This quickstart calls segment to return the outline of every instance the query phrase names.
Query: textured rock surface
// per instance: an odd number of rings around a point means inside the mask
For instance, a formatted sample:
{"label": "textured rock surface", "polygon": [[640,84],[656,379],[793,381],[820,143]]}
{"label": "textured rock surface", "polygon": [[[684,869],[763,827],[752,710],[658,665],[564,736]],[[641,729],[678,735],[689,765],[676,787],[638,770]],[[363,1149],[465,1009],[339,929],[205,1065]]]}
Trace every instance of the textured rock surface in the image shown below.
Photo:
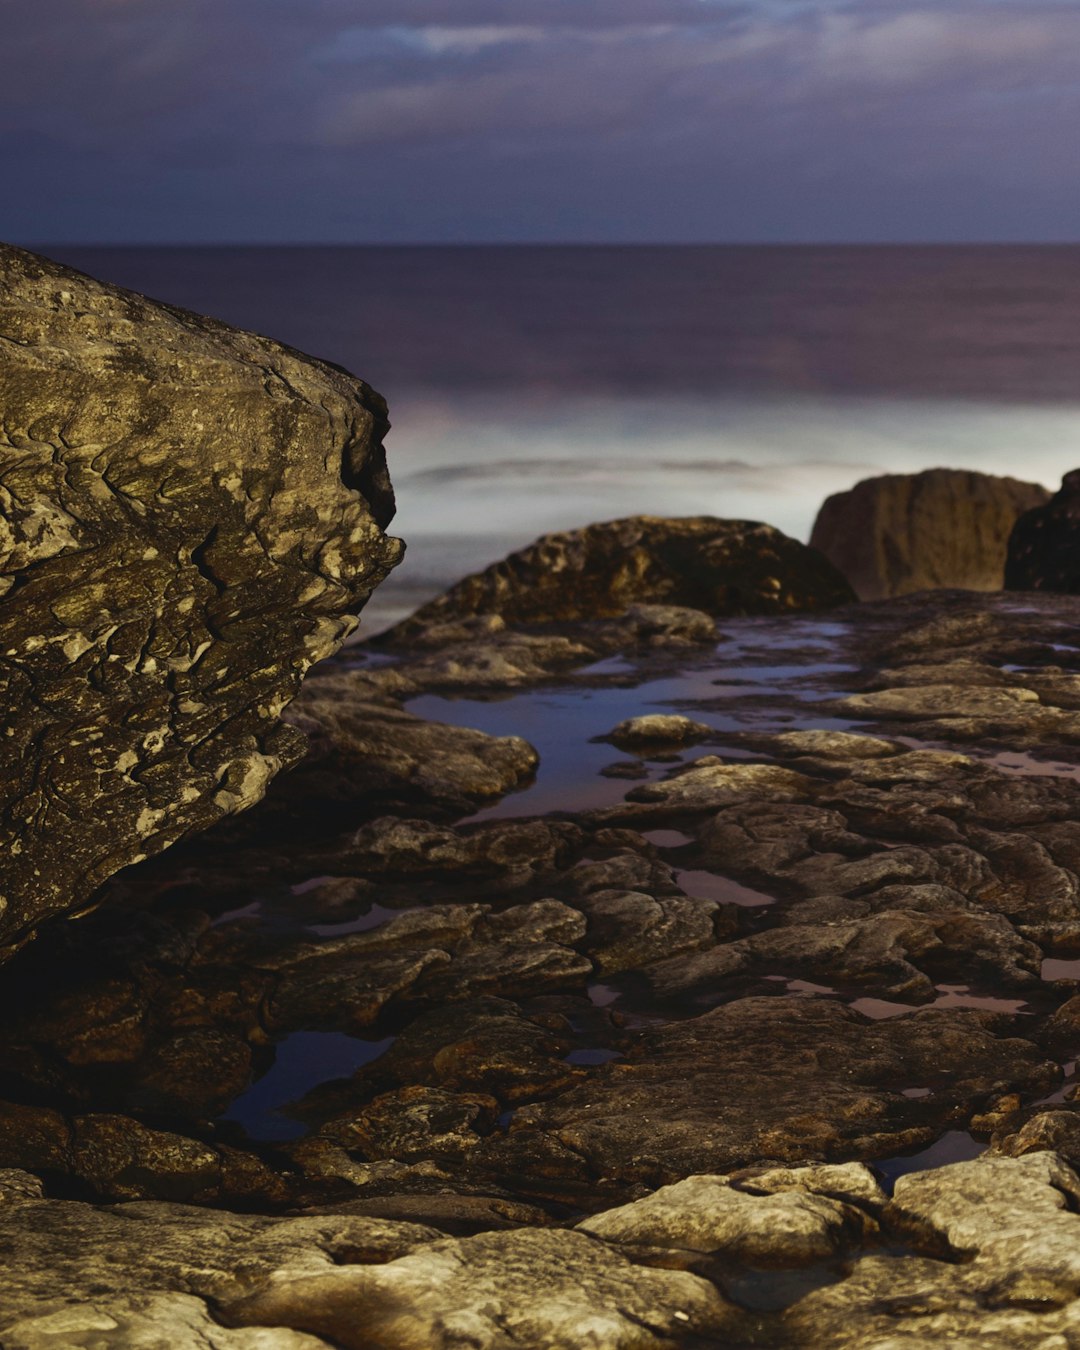
{"label": "textured rock surface", "polygon": [[111,288],[32,254],[0,248],[0,643],[6,735],[0,741],[2,887],[0,948],[19,943],[44,916],[75,909],[114,871],[258,800],[271,776],[302,754],[302,738],[278,719],[310,664],[330,654],[355,626],[355,612],[399,557],[400,545],[383,534],[394,507],[381,446],[386,407],[373,391],[344,372],[263,338]]}
{"label": "textured rock surface", "polygon": [[[276,780],[265,802],[112,880],[109,903],[79,924],[52,925],[0,972],[0,1164],[36,1171],[54,1197],[0,1225],[0,1245],[36,1225],[10,1317],[59,1318],[20,1332],[27,1344],[148,1345],[438,1347],[680,1346],[1042,1345],[1072,1329],[1073,1166],[1080,1154],[1075,1064],[1080,1047],[1080,672],[1072,598],[938,592],[827,615],[716,621],[670,608],[525,632],[496,620],[447,624],[390,659],[347,648],[305,690],[294,711],[321,729],[309,770]],[[123,1224],[175,1229],[177,1202],[220,1208],[204,1215],[260,1257],[237,1282],[203,1279],[225,1259],[191,1218],[191,1259],[163,1233],[170,1260],[135,1273]],[[686,742],[634,746],[642,788],[603,776],[613,726],[654,715],[689,718],[702,729]],[[275,1217],[379,1220],[401,1248],[311,1230],[274,1265],[261,1261]],[[531,751],[505,739],[521,732],[538,745],[540,774],[498,801]],[[88,1306],[101,1326],[72,1334],[70,1318]],[[110,1249],[130,1282],[94,1265]],[[984,1151],[994,1167],[940,1165]]]}
{"label": "textured rock surface", "polygon": [[941,1345],[1040,1350],[1073,1344],[1080,1329],[1080,1179],[1059,1155],[1043,1151],[1018,1158],[986,1158],[901,1177],[890,1200],[867,1170],[854,1165],[751,1170],[730,1178],[703,1174],[586,1221],[575,1230],[494,1231],[448,1239],[432,1228],[368,1215],[321,1213],[286,1219],[205,1213],[181,1205],[146,1202],[98,1209],[72,1201],[43,1199],[33,1177],[15,1171],[0,1172],[0,1245],[6,1253],[0,1336],[9,1350],[282,1350],[441,1350],[466,1345],[478,1350],[647,1350],[811,1346],[832,1350]]}
{"label": "textured rock surface", "polygon": [[619,616],[636,602],[697,609],[711,615],[766,614],[822,609],[846,603],[855,597],[844,579],[825,558],[766,524],[704,517],[670,519],[640,516],[542,537],[529,547],[460,582],[385,635],[386,642],[407,641],[430,626],[476,615],[497,615],[508,623],[543,623]]}
{"label": "textured rock surface", "polygon": [[1035,590],[1071,594],[1080,593],[1080,471],[1074,471],[1064,476],[1061,488],[1048,502],[1036,504],[1017,521],[1008,542],[1008,556],[1005,572],[1005,587],[1011,590]]}
{"label": "textured rock surface", "polygon": [[829,497],[819,511],[811,536],[811,546],[825,555],[849,580],[861,599],[874,600],[932,588],[953,587],[984,591],[1001,590],[1010,534],[1020,515],[1047,502],[1049,494],[1039,485],[970,471],[935,469],[916,474],[886,475],[861,481],[852,489]]}

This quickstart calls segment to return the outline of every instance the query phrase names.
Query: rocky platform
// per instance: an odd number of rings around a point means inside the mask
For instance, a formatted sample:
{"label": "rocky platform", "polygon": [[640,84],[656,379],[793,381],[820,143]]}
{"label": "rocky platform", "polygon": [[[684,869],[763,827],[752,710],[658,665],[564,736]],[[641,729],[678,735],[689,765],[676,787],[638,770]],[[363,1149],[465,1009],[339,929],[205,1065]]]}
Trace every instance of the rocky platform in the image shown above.
{"label": "rocky platform", "polygon": [[321,667],[289,714],[315,738],[310,762],[277,780],[262,805],[114,879],[95,915],[49,929],[0,973],[0,1238],[7,1250],[0,1341],[6,1346],[394,1347],[1068,1345],[1080,1326],[1080,1115],[1074,1095],[1080,1036],[1080,664],[1073,599],[949,592],[807,616],[715,620],[695,609],[639,604],[606,619],[513,627],[496,615],[442,621],[374,652],[355,648]]}

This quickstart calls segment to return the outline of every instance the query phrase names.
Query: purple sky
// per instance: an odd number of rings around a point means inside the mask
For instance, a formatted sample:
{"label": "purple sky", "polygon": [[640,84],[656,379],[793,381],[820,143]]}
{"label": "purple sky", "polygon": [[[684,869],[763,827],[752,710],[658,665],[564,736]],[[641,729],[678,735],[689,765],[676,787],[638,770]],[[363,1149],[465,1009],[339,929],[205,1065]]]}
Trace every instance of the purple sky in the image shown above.
{"label": "purple sky", "polygon": [[1080,238],[1080,5],[1074,0],[414,0],[0,0],[0,161],[3,171],[0,235],[27,242],[236,241],[712,241],[1067,240]]}

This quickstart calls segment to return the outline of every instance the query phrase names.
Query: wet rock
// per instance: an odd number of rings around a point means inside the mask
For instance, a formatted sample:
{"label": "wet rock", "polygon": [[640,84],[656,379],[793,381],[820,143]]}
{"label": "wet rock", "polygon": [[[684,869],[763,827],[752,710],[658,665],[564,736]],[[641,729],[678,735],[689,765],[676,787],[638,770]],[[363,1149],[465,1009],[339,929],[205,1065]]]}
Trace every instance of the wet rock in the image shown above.
{"label": "wet rock", "polygon": [[582,986],[593,972],[592,962],[571,948],[548,941],[498,943],[479,945],[460,951],[446,967],[427,975],[421,987],[423,996],[433,1000],[470,999],[480,995],[501,993],[521,998],[547,991]]}
{"label": "wet rock", "polygon": [[[617,1183],[665,1184],[699,1172],[724,1172],[766,1158],[790,1163],[879,1157],[932,1141],[943,1104],[947,1114],[1006,1091],[1049,1088],[1060,1074],[1028,1041],[996,1037],[993,1017],[983,1013],[930,1010],[898,1021],[874,1022],[827,1000],[740,999],[693,1019],[643,1030],[627,1047],[627,1059],[600,1067],[585,1085],[517,1112],[506,1141],[492,1140],[474,1152],[474,1166],[488,1166],[496,1176],[513,1156],[518,1169],[528,1149],[550,1140],[573,1151],[595,1175]],[[939,1083],[942,1096],[916,1100],[902,1096],[903,1087]]]}
{"label": "wet rock", "polygon": [[265,1009],[265,1024],[271,1029],[337,1029],[357,1032],[373,1024],[381,1012],[393,1000],[408,993],[431,968],[450,964],[450,955],[442,949],[408,950],[398,953],[375,953],[361,946],[345,946],[325,954],[313,954],[310,959],[293,963],[283,971]]}
{"label": "wet rock", "polygon": [[855,716],[902,720],[923,720],[957,718],[993,719],[998,718],[1015,719],[1025,705],[1038,704],[1038,694],[1022,688],[993,688],[938,684],[910,686],[851,696],[840,704],[842,712]]}
{"label": "wet rock", "polygon": [[413,1086],[379,1096],[357,1113],[334,1119],[321,1127],[319,1134],[370,1160],[385,1159],[412,1161],[427,1159],[458,1158],[479,1142],[479,1130],[492,1124],[499,1108],[495,1099],[483,1095],[454,1093],[440,1088]]}
{"label": "wet rock", "polygon": [[474,730],[425,720],[398,709],[358,702],[351,698],[348,676],[330,676],[308,686],[290,708],[286,719],[305,733],[310,748],[306,757],[284,780],[271,802],[278,810],[294,814],[299,810],[318,818],[335,811],[346,824],[356,819],[358,806],[371,802],[382,812],[419,803],[451,807],[466,813],[472,805],[504,795],[530,778],[540,761],[535,749],[520,737],[493,737]]}
{"label": "wet rock", "polygon": [[1064,1104],[1057,1109],[1039,1109],[1021,1124],[1018,1111],[999,1124],[994,1134],[990,1152],[995,1155],[1017,1157],[1039,1152],[1054,1152],[1073,1168],[1080,1164],[1080,1118],[1075,1109],[1068,1109]]}
{"label": "wet rock", "polygon": [[[607,640],[599,633],[589,635],[590,640],[554,633],[535,634],[510,631],[487,641],[448,646],[377,675],[383,687],[402,696],[428,691],[457,692],[525,687],[610,653],[622,640],[634,642],[634,635],[612,634]],[[373,641],[383,644],[398,632],[394,629]]]}
{"label": "wet rock", "polygon": [[649,778],[649,771],[646,765],[639,760],[613,762],[599,771],[602,776],[610,778],[640,781]]}
{"label": "wet rock", "polygon": [[612,729],[607,738],[621,748],[652,747],[658,745],[678,745],[689,744],[712,735],[712,727],[677,714],[649,714],[625,720]]}
{"label": "wet rock", "polygon": [[824,982],[874,987],[882,995],[919,1001],[934,998],[936,972],[950,969],[982,987],[1009,989],[1038,987],[1042,955],[1039,948],[1021,938],[1001,916],[973,913],[965,909],[930,914],[881,908],[870,917],[817,925],[798,925],[765,931],[742,941],[738,948],[762,967],[795,973]]}
{"label": "wet rock", "polygon": [[615,631],[618,647],[641,646],[656,649],[714,643],[718,640],[715,617],[709,612],[677,605],[632,604],[604,631]]}
{"label": "wet rock", "polygon": [[767,743],[774,752],[786,757],[806,756],[829,761],[846,762],[877,759],[897,754],[903,747],[892,741],[846,732],[824,730],[787,731],[768,739]]}
{"label": "wet rock", "polygon": [[497,615],[512,625],[617,617],[635,602],[691,607],[711,615],[784,613],[799,609],[819,609],[849,602],[854,596],[844,579],[822,556],[766,525],[706,517],[671,519],[642,516],[543,537],[528,548],[459,583],[383,636],[382,642],[405,643],[428,626],[475,615]]}
{"label": "wet rock", "polygon": [[74,1122],[72,1143],[73,1171],[101,1197],[113,1200],[152,1198],[188,1201],[217,1190],[220,1182],[220,1158],[216,1151],[193,1139],[147,1128],[127,1118],[101,1114],[78,1118]]}
{"label": "wet rock", "polygon": [[1042,591],[1075,594],[1080,590],[1080,551],[1077,546],[1080,539],[1080,471],[1073,470],[1064,476],[1060,490],[1048,502],[1035,504],[1016,523],[1009,539],[1004,582],[1006,589],[1016,591]]}
{"label": "wet rock", "polygon": [[575,1043],[568,1021],[560,1017],[532,1020],[518,1004],[502,998],[482,997],[424,1011],[414,1018],[378,1061],[358,1071],[350,1082],[317,1089],[290,1111],[300,1119],[319,1122],[354,1111],[357,1103],[404,1086],[421,1085],[469,1095],[481,1094],[511,1105],[548,1096],[579,1081],[581,1073],[564,1059]]}
{"label": "wet rock", "polygon": [[327,1208],[322,1212],[351,1213],[428,1226],[455,1237],[527,1227],[548,1227],[554,1221],[545,1210],[500,1196],[443,1191],[423,1194],[389,1194],[346,1201]]}
{"label": "wet rock", "polygon": [[289,1187],[255,1155],[224,1146],[211,1145],[179,1133],[151,1128],[129,1117],[104,1112],[67,1118],[48,1108],[0,1102],[0,1162],[3,1166],[32,1169],[78,1185],[103,1200],[161,1199],[211,1202],[255,1203],[264,1208],[285,1202]]}
{"label": "wet rock", "polygon": [[256,802],[278,769],[299,759],[303,740],[278,720],[309,666],[332,652],[355,626],[355,612],[400,556],[400,545],[382,534],[394,507],[380,442],[387,425],[383,400],[345,372],[269,341],[102,284],[20,249],[0,248],[7,343],[0,383],[7,443],[0,534],[0,630],[10,734],[3,740],[5,903],[0,919],[0,954],[21,943],[46,916],[75,911],[115,871]]}
{"label": "wet rock", "polygon": [[916,474],[885,475],[863,480],[852,489],[830,496],[820,509],[811,534],[811,546],[819,550],[848,578],[861,600],[873,600],[941,587],[955,587],[980,591],[1001,590],[1010,535],[1021,514],[1043,506],[1049,495],[1041,485],[970,471],[933,468]]}
{"label": "wet rock", "polygon": [[579,902],[588,922],[588,932],[583,945],[601,975],[649,967],[661,951],[672,961],[712,945],[716,938],[716,902],[685,896],[655,896],[634,891],[602,890],[591,892]]}
{"label": "wet rock", "polygon": [[[601,859],[586,859],[579,862],[563,878],[563,883],[572,895],[585,896],[595,891],[616,889],[639,890],[652,895],[681,893],[671,866],[645,853],[625,852]],[[643,844],[640,836],[633,836]]]}
{"label": "wet rock", "polygon": [[805,796],[810,782],[802,775],[778,766],[736,763],[730,764],[715,756],[707,756],[661,782],[645,784],[628,793],[628,801],[659,805],[667,810],[698,811],[715,810],[732,802],[747,799],[770,801],[793,802]]}
{"label": "wet rock", "polygon": [[445,1240],[413,1255],[374,1268],[346,1267],[304,1279],[278,1280],[223,1309],[227,1320],[245,1325],[298,1326],[327,1337],[348,1350],[368,1350],[373,1345],[432,1350],[465,1342],[481,1350],[517,1345],[549,1350],[568,1345],[596,1350],[666,1350],[693,1338],[718,1333],[730,1316],[730,1308],[711,1284],[689,1273],[642,1268],[580,1232],[524,1231]]}
{"label": "wet rock", "polygon": [[490,822],[465,832],[416,820],[386,817],[374,821],[356,833],[347,854],[350,864],[366,876],[415,879],[452,877],[497,878],[504,887],[522,885],[533,877],[555,870],[569,858],[571,849],[583,838],[580,828],[569,822],[529,821]]}
{"label": "wet rock", "polygon": [[138,1087],[128,1095],[129,1106],[160,1116],[187,1117],[208,1119],[223,1112],[231,1101],[245,1089],[252,1075],[252,1058],[250,1045],[238,1036],[215,1028],[202,1028],[179,1032],[155,1043],[137,1066]]}

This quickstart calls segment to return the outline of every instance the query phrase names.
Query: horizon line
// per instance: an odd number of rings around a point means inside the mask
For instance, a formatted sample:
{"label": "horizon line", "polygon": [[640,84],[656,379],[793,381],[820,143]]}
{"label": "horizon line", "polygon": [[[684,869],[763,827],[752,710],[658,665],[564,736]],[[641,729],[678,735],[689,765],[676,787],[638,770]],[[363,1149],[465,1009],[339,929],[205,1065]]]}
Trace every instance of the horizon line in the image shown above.
{"label": "horizon line", "polygon": [[820,249],[860,248],[883,249],[924,248],[1064,248],[1080,246],[1080,237],[1074,239],[958,240],[923,239],[909,240],[724,240],[673,241],[651,240],[628,241],[582,240],[430,240],[414,241],[370,240],[366,241],[272,240],[53,240],[16,244],[28,250],[92,248],[167,249],[278,249],[282,248],[333,249],[373,248],[384,249],[506,249],[526,248],[577,249],[723,248]]}

